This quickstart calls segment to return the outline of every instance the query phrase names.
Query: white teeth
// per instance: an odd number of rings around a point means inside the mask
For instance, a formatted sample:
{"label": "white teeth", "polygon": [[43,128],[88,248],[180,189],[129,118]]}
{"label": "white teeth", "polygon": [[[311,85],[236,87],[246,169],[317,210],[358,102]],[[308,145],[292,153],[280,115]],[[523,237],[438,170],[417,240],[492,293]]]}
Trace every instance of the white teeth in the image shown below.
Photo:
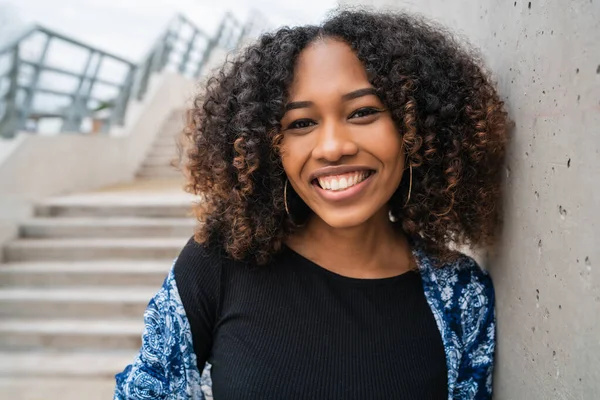
{"label": "white teeth", "polygon": [[346,189],[355,185],[365,180],[368,176],[367,172],[362,171],[348,174],[342,176],[332,176],[322,177],[318,178],[319,185],[324,189],[338,191]]}
{"label": "white teeth", "polygon": [[339,181],[339,188],[341,189],[345,189],[349,186],[346,178],[341,178]]}
{"label": "white teeth", "polygon": [[324,189],[331,189],[329,182],[322,178],[318,178],[319,185]]}

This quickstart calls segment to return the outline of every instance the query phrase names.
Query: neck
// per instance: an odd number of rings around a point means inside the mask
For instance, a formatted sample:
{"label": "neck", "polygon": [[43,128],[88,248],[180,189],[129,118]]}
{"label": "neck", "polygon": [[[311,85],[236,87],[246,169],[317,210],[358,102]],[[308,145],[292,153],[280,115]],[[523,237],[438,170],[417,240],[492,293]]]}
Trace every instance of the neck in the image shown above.
{"label": "neck", "polygon": [[302,230],[287,240],[288,246],[305,257],[325,268],[342,275],[359,278],[380,278],[398,275],[410,269],[412,257],[406,237],[395,228],[389,220],[387,210],[383,209],[366,222],[358,226],[347,228],[333,228],[316,216],[310,219]]}

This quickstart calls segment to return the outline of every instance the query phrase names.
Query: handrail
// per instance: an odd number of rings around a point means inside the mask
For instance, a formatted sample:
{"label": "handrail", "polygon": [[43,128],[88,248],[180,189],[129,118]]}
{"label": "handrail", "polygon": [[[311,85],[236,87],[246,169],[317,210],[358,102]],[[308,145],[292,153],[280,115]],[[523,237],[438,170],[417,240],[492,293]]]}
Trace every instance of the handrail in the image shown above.
{"label": "handrail", "polygon": [[97,47],[91,46],[80,41],[69,37],[65,35],[37,24],[32,25],[25,33],[20,35],[9,44],[0,49],[0,55],[11,50],[36,32],[40,32],[55,38],[74,45],[92,50],[97,53],[124,63],[135,65],[135,63],[129,60],[127,60],[115,54],[102,50]]}
{"label": "handrail", "polygon": [[[252,19],[243,25],[230,13],[225,13],[216,33],[212,37],[186,17],[180,14],[175,16],[155,42],[141,62],[137,64],[120,56],[86,44],[76,39],[38,25],[29,28],[0,50],[0,65],[3,58],[8,59],[9,69],[0,72],[0,136],[11,137],[17,132],[47,118],[58,118],[62,121],[60,131],[82,132],[84,123],[90,124],[92,119],[100,122],[102,132],[107,132],[111,125],[123,125],[129,101],[133,98],[140,100],[144,98],[152,75],[169,69],[191,78],[199,78],[215,49],[221,48],[227,51],[236,49],[253,28]],[[63,66],[51,65],[47,61],[51,43],[56,41],[86,51],[88,56],[83,68],[76,71]],[[44,35],[43,48],[37,60],[24,59],[22,52],[24,46],[34,35]],[[44,110],[39,108],[38,94],[66,99],[69,105],[60,109]],[[58,90],[47,86],[48,76],[77,81],[74,90]],[[121,68],[125,72],[121,79],[107,79],[100,74],[106,60]],[[97,88],[106,89],[104,94],[95,93]],[[188,30],[192,35],[185,36],[182,30]],[[2,86],[9,88],[2,93]],[[108,89],[112,90],[114,94],[107,94]],[[104,116],[97,113],[104,109]]]}
{"label": "handrail", "polygon": [[25,29],[23,29],[23,33],[17,35],[17,37],[12,40],[7,44],[2,47],[0,47],[0,55],[10,51],[21,42],[26,39],[30,35],[35,32],[38,27],[39,26],[35,24]]}

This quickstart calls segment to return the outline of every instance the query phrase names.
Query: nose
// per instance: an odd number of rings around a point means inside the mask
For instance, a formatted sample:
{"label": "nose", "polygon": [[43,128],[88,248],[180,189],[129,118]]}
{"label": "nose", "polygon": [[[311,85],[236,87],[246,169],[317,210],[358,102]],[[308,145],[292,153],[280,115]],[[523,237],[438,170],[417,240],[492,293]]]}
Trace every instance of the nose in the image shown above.
{"label": "nose", "polygon": [[322,123],[317,135],[317,140],[313,149],[312,154],[313,158],[329,162],[334,162],[339,161],[342,157],[356,155],[358,148],[351,135],[341,124],[334,122],[328,122],[326,123]]}

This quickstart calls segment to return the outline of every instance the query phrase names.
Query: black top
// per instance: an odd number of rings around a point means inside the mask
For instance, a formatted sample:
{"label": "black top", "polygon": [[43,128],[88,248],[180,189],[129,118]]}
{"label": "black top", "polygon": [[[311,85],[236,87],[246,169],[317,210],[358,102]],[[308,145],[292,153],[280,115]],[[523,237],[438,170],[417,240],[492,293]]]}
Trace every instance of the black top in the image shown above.
{"label": "black top", "polygon": [[176,282],[191,328],[199,369],[202,370],[206,361],[212,364],[212,389],[215,400],[292,399],[392,399],[447,400],[447,371],[443,343],[432,313],[425,298],[419,272],[408,272],[395,277],[379,279],[356,279],[341,276],[321,267],[287,247],[269,265],[253,268],[230,260],[214,249],[210,251],[190,240],[178,258],[175,267]]}

